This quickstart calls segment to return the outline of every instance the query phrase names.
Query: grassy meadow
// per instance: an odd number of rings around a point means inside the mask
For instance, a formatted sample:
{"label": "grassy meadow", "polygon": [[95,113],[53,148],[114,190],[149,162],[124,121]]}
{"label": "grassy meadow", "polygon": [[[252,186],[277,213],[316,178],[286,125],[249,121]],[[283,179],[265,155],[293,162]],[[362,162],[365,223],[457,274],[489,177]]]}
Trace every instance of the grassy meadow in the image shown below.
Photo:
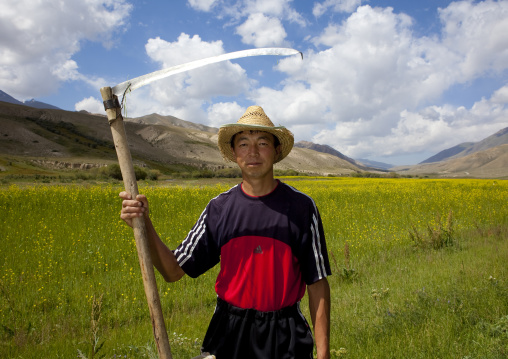
{"label": "grassy meadow", "polygon": [[[332,292],[331,337],[332,358],[508,358],[508,182],[489,180],[376,179],[356,178],[293,178],[282,180],[314,198],[322,215],[333,274],[329,279]],[[83,185],[7,185],[0,187],[0,358],[155,358],[156,352],[132,231],[119,218],[121,184]],[[196,357],[215,305],[214,282],[218,267],[197,279],[185,278],[169,285],[157,274],[158,285],[174,359]],[[173,249],[183,239],[210,199],[229,188],[231,184],[181,185],[140,183],[140,191],[149,197],[152,219],[162,239]],[[302,308],[307,315],[307,301],[304,297]]]}

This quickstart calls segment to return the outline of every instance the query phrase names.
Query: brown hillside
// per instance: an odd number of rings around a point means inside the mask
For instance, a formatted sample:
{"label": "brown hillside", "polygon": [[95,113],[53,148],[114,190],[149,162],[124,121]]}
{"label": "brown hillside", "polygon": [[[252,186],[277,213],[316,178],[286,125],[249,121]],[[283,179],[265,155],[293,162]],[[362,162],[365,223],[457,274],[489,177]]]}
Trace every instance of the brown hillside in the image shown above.
{"label": "brown hillside", "polygon": [[[60,110],[37,109],[15,104],[0,102],[0,157],[11,156],[23,156],[42,164],[53,163],[57,161],[67,163],[66,167],[79,168],[82,163],[94,163],[103,166],[117,161],[109,126],[106,116],[94,115],[84,112],[72,112]],[[155,162],[164,165],[182,164],[199,168],[213,169],[236,166],[232,163],[224,162],[216,145],[217,137],[216,130],[204,131],[199,129],[201,125],[192,126],[191,123],[172,118],[174,125],[162,123],[170,117],[149,115],[152,124],[145,124],[141,119],[125,120],[125,126],[133,158],[136,164],[145,165]],[[346,174],[359,170],[353,164],[334,156],[302,148],[294,148],[288,157],[275,167],[281,169],[290,169],[306,173],[323,175],[332,174]]]}
{"label": "brown hillside", "polygon": [[218,129],[216,128],[190,122],[179,119],[173,116],[163,116],[155,113],[153,114],[144,116],[136,118],[127,118],[126,121],[131,122],[148,125],[153,125],[174,126],[186,128],[191,129],[196,129],[201,131],[208,132],[217,133]]}
{"label": "brown hillside", "polygon": [[420,175],[433,174],[443,177],[467,177],[490,178],[503,178],[508,177],[508,144],[504,144],[499,146],[482,151],[476,152],[470,155],[446,161],[426,164],[422,164],[414,166],[396,167],[392,169],[402,174]]}

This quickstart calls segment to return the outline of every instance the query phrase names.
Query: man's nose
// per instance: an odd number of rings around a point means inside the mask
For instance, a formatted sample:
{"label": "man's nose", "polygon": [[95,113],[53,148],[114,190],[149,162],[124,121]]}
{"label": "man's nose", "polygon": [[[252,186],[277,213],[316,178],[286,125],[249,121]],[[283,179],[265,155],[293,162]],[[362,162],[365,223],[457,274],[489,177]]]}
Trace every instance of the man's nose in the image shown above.
{"label": "man's nose", "polygon": [[259,149],[257,145],[256,144],[252,144],[254,145],[249,146],[249,154],[251,155],[255,155],[259,154]]}

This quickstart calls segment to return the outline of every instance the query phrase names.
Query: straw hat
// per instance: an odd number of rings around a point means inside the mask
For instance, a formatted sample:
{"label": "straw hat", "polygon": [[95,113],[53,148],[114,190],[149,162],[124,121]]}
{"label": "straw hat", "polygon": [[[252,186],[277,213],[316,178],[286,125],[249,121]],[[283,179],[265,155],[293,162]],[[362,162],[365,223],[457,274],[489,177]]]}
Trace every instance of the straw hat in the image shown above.
{"label": "straw hat", "polygon": [[260,106],[250,106],[239,120],[233,124],[227,124],[220,127],[218,134],[218,146],[225,160],[236,162],[236,158],[231,147],[231,140],[234,135],[240,132],[252,130],[255,131],[262,131],[270,133],[277,137],[281,146],[281,151],[279,157],[274,161],[277,163],[286,157],[292,149],[294,142],[293,134],[283,126],[275,127],[269,118]]}

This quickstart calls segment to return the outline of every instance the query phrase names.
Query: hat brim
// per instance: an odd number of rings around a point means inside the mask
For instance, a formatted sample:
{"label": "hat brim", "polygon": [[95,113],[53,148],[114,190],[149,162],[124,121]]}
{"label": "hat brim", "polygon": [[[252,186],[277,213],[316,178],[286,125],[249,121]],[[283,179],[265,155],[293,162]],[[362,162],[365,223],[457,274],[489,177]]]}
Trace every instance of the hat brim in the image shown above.
{"label": "hat brim", "polygon": [[218,134],[218,146],[224,159],[233,162],[237,162],[231,146],[231,138],[236,134],[243,131],[261,131],[270,133],[278,138],[281,146],[281,151],[278,157],[274,162],[275,163],[279,162],[287,156],[292,149],[294,142],[293,134],[289,130],[282,126],[276,127],[247,124],[242,124],[237,123],[233,124],[227,124],[220,127]]}

